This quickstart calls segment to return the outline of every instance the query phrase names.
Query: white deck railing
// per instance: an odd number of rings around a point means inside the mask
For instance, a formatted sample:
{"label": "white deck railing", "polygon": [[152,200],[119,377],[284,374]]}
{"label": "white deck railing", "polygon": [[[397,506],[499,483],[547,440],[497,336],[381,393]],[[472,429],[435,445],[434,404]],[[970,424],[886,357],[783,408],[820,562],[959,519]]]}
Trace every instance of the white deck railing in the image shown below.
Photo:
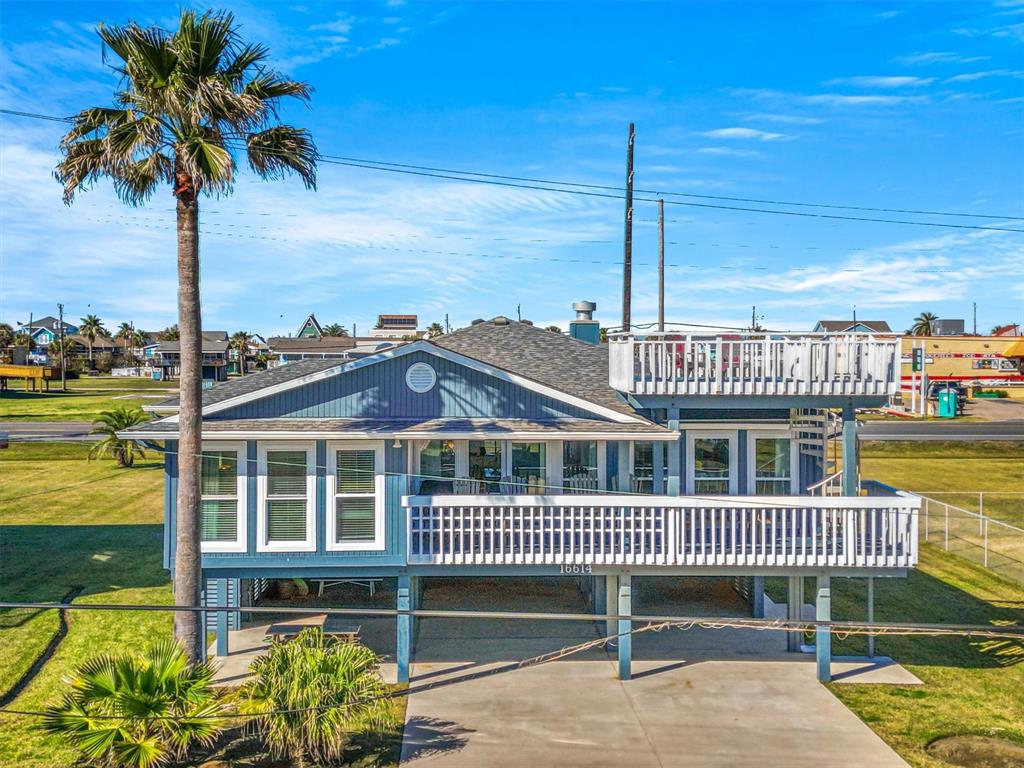
{"label": "white deck railing", "polygon": [[672,333],[614,334],[609,339],[610,385],[619,391],[644,395],[799,395],[822,396],[887,396],[895,394],[899,386],[900,364],[900,339],[863,334],[807,335],[792,336],[777,334],[726,335],[713,337]]}
{"label": "white deck railing", "polygon": [[906,568],[917,563],[917,519],[921,499],[906,494],[894,497],[810,497],[806,496],[697,498],[645,496],[409,496],[402,499],[408,513],[409,564],[477,565],[533,565],[550,564],[700,566],[808,566]]}

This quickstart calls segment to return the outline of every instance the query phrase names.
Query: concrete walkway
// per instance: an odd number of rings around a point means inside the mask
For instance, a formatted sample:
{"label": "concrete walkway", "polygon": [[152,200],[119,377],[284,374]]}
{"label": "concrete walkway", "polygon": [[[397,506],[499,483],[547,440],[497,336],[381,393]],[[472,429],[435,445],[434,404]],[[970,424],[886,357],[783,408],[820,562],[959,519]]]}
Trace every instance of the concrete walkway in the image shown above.
{"label": "concrete walkway", "polygon": [[[719,629],[668,630],[634,637],[634,680],[618,681],[614,653],[595,648],[553,663],[518,668],[518,660],[597,638],[604,626],[580,622],[423,619],[419,622],[403,745],[402,765],[440,767],[535,766],[751,766],[906,767],[904,762],[816,679],[813,657],[786,653],[783,633]],[[426,587],[423,608],[484,607],[499,611],[514,602],[536,611],[587,611],[583,596],[566,583],[494,584],[477,579],[471,588],[445,583]],[[697,604],[710,616],[749,615],[748,609],[725,582],[635,579],[635,612],[662,613],[671,605],[678,612],[683,600],[691,616]],[[837,660],[834,670],[853,679],[861,664]]]}

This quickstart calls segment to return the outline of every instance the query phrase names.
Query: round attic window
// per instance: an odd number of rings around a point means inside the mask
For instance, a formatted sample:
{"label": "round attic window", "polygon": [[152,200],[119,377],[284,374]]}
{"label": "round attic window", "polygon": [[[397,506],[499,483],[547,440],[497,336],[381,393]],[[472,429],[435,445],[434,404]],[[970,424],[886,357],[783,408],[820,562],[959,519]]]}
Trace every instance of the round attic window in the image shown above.
{"label": "round attic window", "polygon": [[416,362],[407,369],[405,378],[407,385],[413,392],[420,393],[425,393],[430,391],[434,386],[436,382],[436,372],[429,364],[422,362]]}

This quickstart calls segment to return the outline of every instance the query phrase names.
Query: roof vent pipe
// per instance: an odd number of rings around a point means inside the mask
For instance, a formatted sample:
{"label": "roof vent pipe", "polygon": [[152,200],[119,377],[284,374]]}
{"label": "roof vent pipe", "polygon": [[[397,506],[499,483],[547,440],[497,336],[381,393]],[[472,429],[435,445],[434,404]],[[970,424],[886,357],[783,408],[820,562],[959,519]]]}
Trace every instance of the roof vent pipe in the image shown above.
{"label": "roof vent pipe", "polygon": [[572,338],[596,345],[600,344],[600,322],[593,320],[593,313],[597,307],[596,302],[586,301],[581,301],[574,304],[573,308],[576,313],[576,319],[569,323],[569,334]]}
{"label": "roof vent pipe", "polygon": [[576,313],[576,319],[589,321],[593,319],[593,312],[596,310],[597,306],[595,302],[587,301],[581,301],[573,304],[573,309]]}

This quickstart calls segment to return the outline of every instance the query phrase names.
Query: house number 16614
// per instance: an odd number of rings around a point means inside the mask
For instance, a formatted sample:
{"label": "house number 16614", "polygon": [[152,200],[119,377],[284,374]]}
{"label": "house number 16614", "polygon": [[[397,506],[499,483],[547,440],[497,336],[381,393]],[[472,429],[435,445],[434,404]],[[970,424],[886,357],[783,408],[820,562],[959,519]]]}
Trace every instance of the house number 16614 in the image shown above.
{"label": "house number 16614", "polygon": [[592,574],[592,566],[588,564],[582,565],[575,564],[573,565],[560,565],[560,572],[563,574]]}

